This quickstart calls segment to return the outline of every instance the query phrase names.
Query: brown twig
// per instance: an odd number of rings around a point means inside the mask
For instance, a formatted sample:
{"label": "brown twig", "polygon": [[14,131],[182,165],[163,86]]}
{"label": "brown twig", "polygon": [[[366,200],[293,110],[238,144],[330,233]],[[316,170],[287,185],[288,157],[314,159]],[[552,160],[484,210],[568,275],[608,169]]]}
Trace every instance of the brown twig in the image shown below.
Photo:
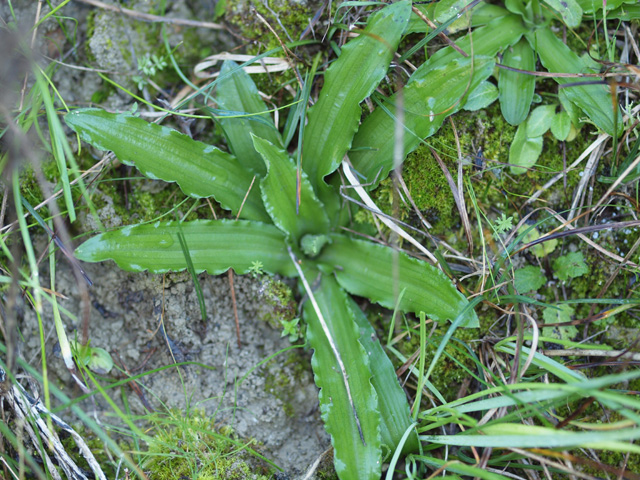
{"label": "brown twig", "polygon": [[[448,37],[442,32],[438,33],[438,35],[444,42],[459,53],[464,57],[469,57],[469,54],[468,54],[455,44],[455,42]],[[438,26],[434,23],[420,10],[416,7],[412,5],[412,11],[424,22],[431,28],[434,30],[438,30]]]}
{"label": "brown twig", "polygon": [[[611,229],[620,229],[630,227],[635,227],[640,226],[640,220],[632,220],[634,221],[621,222],[599,225],[592,225],[584,227],[572,228],[574,229],[559,232],[551,233],[537,239],[524,245],[513,253],[517,253],[530,248],[538,244],[551,240],[573,235],[578,235]],[[558,228],[570,225],[567,221],[564,225]]]}
{"label": "brown twig", "polygon": [[112,11],[126,15],[141,21],[163,23],[205,28],[214,29],[224,29],[224,26],[218,23],[176,18],[169,18],[165,16],[161,16],[140,12],[115,5],[108,4],[97,0],[75,0],[78,2],[97,7],[105,10]]}
{"label": "brown twig", "polygon": [[449,119],[455,138],[458,155],[458,159],[457,186],[455,190],[452,190],[456,204],[460,214],[467,239],[469,244],[468,249],[469,255],[473,257],[473,241],[471,228],[464,195],[463,186],[462,154],[462,151],[457,130],[451,116],[450,115]]}
{"label": "brown twig", "polygon": [[234,274],[232,269],[228,269],[228,276],[231,294],[233,311],[234,313],[235,322],[238,348],[241,348],[241,340],[239,320],[236,297],[235,293],[234,280]]}

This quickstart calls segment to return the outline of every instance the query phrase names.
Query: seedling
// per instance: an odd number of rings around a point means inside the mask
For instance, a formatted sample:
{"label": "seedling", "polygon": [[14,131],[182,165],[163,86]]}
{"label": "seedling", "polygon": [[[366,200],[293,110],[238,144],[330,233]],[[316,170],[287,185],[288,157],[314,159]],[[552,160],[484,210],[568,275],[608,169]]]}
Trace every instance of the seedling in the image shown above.
{"label": "seedling", "polygon": [[138,70],[144,75],[134,75],[132,78],[137,85],[139,90],[141,90],[149,83],[149,79],[151,78],[161,71],[167,66],[167,60],[163,57],[159,57],[155,54],[149,55],[147,52],[143,57],[138,59]]}

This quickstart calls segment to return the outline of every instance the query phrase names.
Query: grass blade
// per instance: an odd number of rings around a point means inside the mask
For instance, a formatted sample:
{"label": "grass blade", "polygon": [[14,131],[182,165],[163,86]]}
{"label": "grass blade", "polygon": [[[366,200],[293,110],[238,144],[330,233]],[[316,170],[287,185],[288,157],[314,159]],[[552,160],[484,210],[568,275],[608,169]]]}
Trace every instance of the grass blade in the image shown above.
{"label": "grass blade", "polygon": [[631,444],[622,444],[618,443],[625,440],[632,440],[640,438],[640,429],[635,428],[604,432],[600,431],[575,433],[553,428],[522,424],[511,424],[500,422],[498,424],[479,427],[484,434],[433,435],[421,436],[421,440],[447,445],[470,446],[489,448],[566,448],[579,446],[607,450],[619,449],[624,450],[636,450],[635,454],[640,452],[640,448]]}
{"label": "grass blade", "polygon": [[202,289],[192,261],[187,241],[182,230],[178,224],[178,230],[177,234],[181,249],[182,249],[186,264],[186,268],[192,279],[198,300],[202,320],[205,322],[207,317],[206,314],[206,308]]}

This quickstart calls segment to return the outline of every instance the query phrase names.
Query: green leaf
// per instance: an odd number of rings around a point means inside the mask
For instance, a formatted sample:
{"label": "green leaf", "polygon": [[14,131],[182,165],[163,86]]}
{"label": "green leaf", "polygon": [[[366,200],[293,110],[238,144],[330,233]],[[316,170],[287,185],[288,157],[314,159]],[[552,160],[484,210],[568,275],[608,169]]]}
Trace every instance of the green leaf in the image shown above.
{"label": "green leaf", "polygon": [[[386,354],[369,321],[353,299],[350,299],[350,308],[354,314],[354,319],[360,331],[360,342],[364,347],[367,353],[372,374],[372,384],[378,396],[378,406],[381,417],[381,429],[382,443],[387,446],[389,451],[394,451],[399,444],[402,437],[411,424],[410,410],[406,395],[400,385],[393,365]],[[417,451],[419,443],[417,435],[414,430],[404,445],[403,452],[406,454]]]}
{"label": "green leaf", "polygon": [[[421,140],[437,131],[445,117],[458,110],[464,103],[464,93],[474,90],[480,83],[488,78],[493,66],[492,61],[480,60],[485,56],[494,57],[497,52],[517,42],[527,30],[519,18],[512,15],[506,15],[495,20],[456,41],[457,45],[470,56],[463,60],[459,52],[450,47],[441,49],[415,71],[404,90],[404,105],[410,109],[405,120],[405,153],[412,151]],[[354,139],[353,148],[349,155],[356,170],[365,177],[362,183],[370,183],[370,190],[379,184],[374,179],[382,180],[393,167],[393,151],[395,143],[395,118],[392,113],[395,100],[394,96],[389,99],[390,108],[377,108],[370,116],[365,119]],[[469,82],[470,71],[471,52],[475,58],[473,81]],[[410,89],[415,89],[410,98],[407,94],[410,83],[415,85]],[[424,112],[441,113],[432,118]],[[484,68],[490,69],[488,75]]]}
{"label": "green leaf", "polygon": [[505,0],[505,6],[507,10],[513,13],[522,17],[524,21],[528,23],[530,22],[529,18],[531,17],[530,4],[526,5],[522,0]]}
{"label": "green leaf", "polygon": [[[100,109],[81,109],[73,111],[65,116],[66,123],[85,141],[102,150],[113,151],[123,164],[134,165],[145,175],[153,179],[159,179],[169,182],[176,182],[187,195],[198,198],[213,197],[225,208],[237,213],[241,206],[253,179],[253,174],[248,171],[232,156],[216,148],[195,140],[170,128],[147,122],[137,117],[125,114],[112,114]],[[261,200],[258,189],[251,189],[242,209],[242,217],[255,220],[270,222]]]}
{"label": "green leaf", "polygon": [[547,280],[546,276],[544,275],[539,267],[531,265],[515,270],[514,281],[515,288],[518,293],[526,293],[532,291],[536,291],[544,285],[546,284]]}
{"label": "green leaf", "polygon": [[250,76],[234,62],[228,60],[223,63],[217,87],[217,101],[220,109],[235,112],[241,112],[247,116],[234,118],[224,116],[217,118],[227,139],[232,153],[245,168],[263,177],[266,173],[264,162],[253,146],[252,134],[267,140],[275,145],[282,146],[282,141],[270,115],[266,113],[267,107],[262,100],[254,83]]}
{"label": "green leaf", "polygon": [[[330,245],[325,246],[318,260],[326,270],[334,270],[336,278],[343,288],[353,294],[366,297],[388,308],[395,308],[399,293],[404,290],[398,309],[417,313],[423,311],[436,321],[453,320],[460,315],[468,304],[467,300],[441,271],[428,264],[387,247],[360,240],[352,239],[342,235],[334,234]],[[462,326],[477,327],[479,322],[474,310],[466,310]]]}
{"label": "green leaf", "polygon": [[500,217],[497,217],[492,226],[494,230],[494,236],[498,236],[503,234],[509,231],[513,228],[513,217],[511,216],[507,217],[505,213],[502,213]]}
{"label": "green leaf", "polygon": [[581,22],[583,10],[576,0],[542,0],[547,4],[560,13],[564,21],[568,27],[573,28],[577,27]]}
{"label": "green leaf", "polygon": [[608,0],[605,2],[598,0],[576,0],[578,4],[585,13],[592,13],[602,9],[605,5],[607,10],[613,10],[619,7],[624,4],[637,4],[637,0]]}
{"label": "green leaf", "polygon": [[303,141],[303,166],[314,186],[320,185],[323,178],[337,168],[350,146],[361,117],[360,103],[373,92],[386,73],[390,62],[408,22],[411,10],[411,2],[403,0],[391,4],[370,17],[367,27],[357,38],[348,42],[342,49],[340,57],[329,67],[324,76],[325,83],[316,103],[309,111],[309,121],[305,129]]}
{"label": "green leaf", "polygon": [[250,221],[214,220],[198,220],[190,222],[172,222],[136,225],[104,233],[91,238],[77,248],[75,254],[78,259],[89,262],[96,262],[113,259],[120,268],[130,271],[140,271],[149,270],[152,274],[186,269],[186,260],[178,237],[180,230],[184,236],[196,272],[206,271],[212,274],[220,274],[232,268],[239,274],[249,273],[255,261],[261,262],[263,269],[269,273],[295,276],[296,272],[286,251],[284,235],[273,225]]}
{"label": "green leaf", "polygon": [[485,80],[478,85],[468,96],[467,100],[464,106],[464,110],[471,111],[476,111],[487,107],[497,100],[499,95],[497,87],[492,83]]}
{"label": "green leaf", "polygon": [[577,278],[589,272],[589,269],[585,262],[582,252],[572,252],[555,259],[553,263],[553,269],[556,276],[562,281],[566,281],[571,278]]}
{"label": "green leaf", "polygon": [[[544,323],[549,324],[562,323],[571,321],[575,311],[570,305],[565,304],[561,304],[554,307],[548,307],[543,310],[543,315]],[[553,338],[564,340],[569,340],[575,338],[578,333],[578,331],[576,327],[572,325],[566,326],[543,327],[542,332],[543,336]]]}
{"label": "green leaf", "polygon": [[105,349],[97,347],[91,347],[88,345],[83,345],[73,339],[68,341],[72,349],[76,354],[79,363],[87,367],[92,371],[100,375],[105,375],[109,373],[113,367],[114,363],[112,357]]}
{"label": "green leaf", "polygon": [[[508,10],[498,5],[489,4],[481,2],[475,6],[471,12],[471,27],[480,27],[486,25],[495,19],[509,14]],[[412,12],[409,24],[405,35],[418,32],[425,33],[432,31],[421,17]],[[418,9],[428,18],[433,19],[435,10],[439,3],[421,4],[417,3],[412,6]],[[468,27],[468,22],[460,22],[456,21],[446,27],[447,32],[450,34],[455,33]]]}
{"label": "green leaf", "polygon": [[[425,33],[431,30],[431,29],[423,19],[414,12],[412,11],[407,28],[405,32],[405,36],[416,32]],[[436,3],[431,3],[427,4],[419,4],[413,5],[416,9],[420,11],[423,15],[430,19],[432,19],[434,16],[435,9],[437,5]]]}
{"label": "green leaf", "polygon": [[448,445],[500,448],[561,448],[580,447],[606,450],[619,449],[626,452],[635,446],[632,444],[624,444],[614,440],[630,440],[640,438],[640,429],[636,428],[619,429],[614,431],[594,431],[574,432],[565,430],[525,424],[509,424],[497,421],[494,425],[484,425],[478,428],[484,434],[478,435],[464,433],[456,435],[428,435],[421,437],[423,441]]}
{"label": "green leaf", "polygon": [[543,105],[535,108],[527,121],[526,133],[528,137],[538,137],[544,135],[549,129],[555,115],[556,105]]}
{"label": "green leaf", "polygon": [[569,114],[572,124],[578,128],[581,124],[580,119],[581,111],[572,101],[568,99],[567,94],[567,89],[561,89],[558,93],[558,97],[560,101],[562,108]]}
{"label": "green leaf", "polygon": [[291,235],[297,243],[305,234],[319,234],[329,232],[329,220],[323,205],[318,199],[304,171],[300,178],[300,197],[299,208],[296,207],[297,199],[297,167],[284,150],[259,137],[253,136],[254,147],[262,156],[267,167],[268,172],[265,178],[261,180],[260,187],[262,193],[264,204],[275,225],[279,227],[286,235]]}
{"label": "green leaf", "polygon": [[569,114],[565,111],[561,111],[553,117],[550,128],[552,133],[557,140],[561,141],[565,141],[568,137],[571,130],[571,120]]}
{"label": "green leaf", "polygon": [[[617,132],[614,132],[614,109],[610,90],[605,85],[586,85],[582,86],[571,86],[564,89],[567,98],[580,107],[595,125],[610,135],[620,134],[624,128],[619,108],[616,107],[615,112],[617,116]],[[527,38],[534,45],[542,63],[549,72],[560,73],[592,73],[581,59],[547,28],[541,28]],[[554,78],[560,85],[581,81],[574,78]]]}
{"label": "green leaf", "polygon": [[[531,250],[534,255],[539,258],[546,256],[554,251],[558,244],[558,239],[553,239],[542,243],[540,243],[531,247]],[[526,230],[527,234],[523,237],[522,241],[524,244],[532,242],[540,238],[540,233],[536,228],[532,228],[524,224],[518,231],[519,234],[523,234]]]}
{"label": "green leaf", "polygon": [[[304,306],[304,314],[308,323],[307,339],[314,351],[312,362],[316,385],[321,389],[319,394],[321,415],[334,447],[334,464],[337,475],[343,480],[356,479],[378,480],[381,475],[381,448],[380,415],[376,393],[371,383],[371,372],[367,353],[359,341],[360,333],[355,321],[348,296],[331,276],[323,276],[319,288],[312,292],[331,336],[331,342],[327,337],[321,321],[311,302],[307,301]],[[336,357],[332,343],[339,353],[340,362]]]}
{"label": "green leaf", "polygon": [[[514,44],[528,31],[519,17],[512,15],[507,15],[495,19],[485,26],[477,29],[461,38],[456,39],[456,45],[469,55],[494,57],[497,53]],[[413,76],[417,79],[433,68],[449,64],[453,60],[462,58],[461,54],[450,46],[439,50],[434,54],[414,72]]]}
{"label": "green leaf", "polygon": [[460,13],[463,9],[469,5],[474,0],[442,0],[438,2],[437,1],[434,13],[435,15],[435,21],[439,24],[443,23],[454,17],[460,15],[455,21],[448,26],[447,31],[450,33],[459,31],[469,26],[472,17],[471,10],[466,11],[466,13]]}
{"label": "green leaf", "polygon": [[[532,102],[535,88],[535,76],[502,69],[500,71],[498,83],[500,105],[502,114],[506,121],[513,126],[518,125],[526,119]],[[529,71],[535,71],[536,56],[533,50],[525,39],[521,39],[519,42],[505,51],[502,63],[506,66]]]}
{"label": "green leaf", "polygon": [[535,165],[542,151],[543,143],[543,136],[533,137],[527,137],[527,122],[519,125],[509,150],[509,161],[511,173],[516,175],[526,173],[527,169]]}
{"label": "green leaf", "polygon": [[[465,105],[465,92],[474,90],[491,75],[494,65],[494,60],[484,57],[452,60],[449,64],[423,72],[416,78],[417,70],[412,76],[403,91],[405,110],[404,126],[405,130],[403,137],[404,145],[403,157],[417,147],[423,138],[430,136],[438,130],[445,118],[461,109]],[[380,180],[384,179],[394,167],[394,149],[396,141],[394,103],[398,99],[395,94],[364,120],[353,142],[354,149],[349,155],[354,168],[364,177],[363,184],[370,184],[369,188],[374,188]]]}
{"label": "green leaf", "polygon": [[303,253],[307,256],[311,258],[315,258],[320,253],[323,248],[327,243],[331,242],[331,236],[322,234],[320,235],[307,235],[303,236],[300,242],[300,247]]}

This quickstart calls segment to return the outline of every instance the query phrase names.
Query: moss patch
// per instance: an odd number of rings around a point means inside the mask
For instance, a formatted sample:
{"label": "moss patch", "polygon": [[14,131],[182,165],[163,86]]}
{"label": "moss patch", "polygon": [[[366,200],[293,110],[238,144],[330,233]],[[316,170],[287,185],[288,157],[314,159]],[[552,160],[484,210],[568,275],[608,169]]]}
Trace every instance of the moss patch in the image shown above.
{"label": "moss patch", "polygon": [[184,413],[170,410],[169,415],[155,415],[150,418],[153,428],[149,433],[150,442],[141,466],[149,474],[150,478],[164,478],[169,479],[194,478],[199,480],[230,479],[244,479],[267,480],[269,471],[254,459],[247,450],[254,442],[239,438],[230,427],[221,427],[215,424],[214,419],[206,416],[203,412],[197,410]]}

